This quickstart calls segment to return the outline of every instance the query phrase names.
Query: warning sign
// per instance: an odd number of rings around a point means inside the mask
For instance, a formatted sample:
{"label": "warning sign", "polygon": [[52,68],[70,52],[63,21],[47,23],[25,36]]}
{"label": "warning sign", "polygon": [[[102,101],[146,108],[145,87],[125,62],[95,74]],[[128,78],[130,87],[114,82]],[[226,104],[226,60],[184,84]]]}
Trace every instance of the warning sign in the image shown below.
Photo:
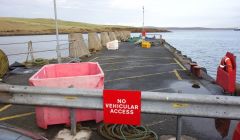
{"label": "warning sign", "polygon": [[104,112],[104,121],[105,123],[116,124],[123,124],[136,125],[140,125],[141,121],[140,117],[141,115],[141,91],[135,91],[117,90],[104,90],[103,98]]}

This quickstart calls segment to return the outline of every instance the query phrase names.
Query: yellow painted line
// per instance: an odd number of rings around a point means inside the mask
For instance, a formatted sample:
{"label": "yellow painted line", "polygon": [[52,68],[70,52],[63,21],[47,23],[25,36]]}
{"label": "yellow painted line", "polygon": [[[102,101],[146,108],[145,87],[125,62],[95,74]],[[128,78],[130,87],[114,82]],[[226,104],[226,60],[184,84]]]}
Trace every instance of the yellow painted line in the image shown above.
{"label": "yellow painted line", "polygon": [[187,70],[186,69],[175,57],[174,60],[183,70]]}
{"label": "yellow painted line", "polygon": [[96,57],[92,59],[87,62],[92,62],[94,60],[98,59],[98,57]]}
{"label": "yellow painted line", "polygon": [[138,62],[146,61],[153,60],[160,60],[158,59],[148,59],[146,60],[141,60],[129,61],[119,62],[105,63],[100,64],[100,65],[104,65],[113,64],[125,63]]}
{"label": "yellow painted line", "polygon": [[173,103],[172,106],[174,108],[184,108],[189,107],[189,104],[183,103]]}
{"label": "yellow painted line", "polygon": [[119,78],[111,80],[106,80],[105,83],[108,82],[116,81],[128,79],[132,79],[145,77],[157,75],[160,75],[168,73],[172,73],[175,71],[171,71],[167,72],[163,72],[159,73],[147,74],[138,76],[134,76]]}
{"label": "yellow painted line", "polygon": [[[113,59],[124,59],[124,58],[117,57],[117,58],[104,58],[104,59],[98,59],[102,61],[104,61],[104,60],[113,60]],[[125,58],[126,59],[126,58]]]}
{"label": "yellow painted line", "polygon": [[175,68],[174,72],[178,80],[184,80],[182,78],[176,69]]}
{"label": "yellow painted line", "polygon": [[67,100],[74,100],[78,98],[79,97],[73,96],[65,96],[64,98]]}
{"label": "yellow painted line", "polygon": [[127,67],[123,68],[115,69],[104,70],[105,72],[109,71],[113,71],[122,70],[135,68],[146,67],[152,67],[166,65],[173,65],[178,63],[169,63],[167,64],[163,64],[149,65],[135,66],[131,67]]}
{"label": "yellow painted line", "polygon": [[19,114],[11,116],[0,118],[0,121],[11,120],[9,119],[14,119],[22,117],[29,116],[35,114],[35,112],[28,112],[30,113]]}
{"label": "yellow painted line", "polygon": [[121,59],[129,59],[133,58],[138,59],[172,59],[169,57],[114,57],[110,58],[106,58],[102,59],[102,58],[98,60],[103,61],[108,60]]}
{"label": "yellow painted line", "polygon": [[[134,58],[140,58],[138,59],[147,58],[152,58],[165,59],[172,59],[172,57],[142,57],[128,56],[124,57],[120,56],[122,57],[118,56],[120,57],[116,56],[106,56],[107,58],[102,57],[100,58],[105,58],[100,60],[116,59],[119,58],[125,59]],[[110,58],[108,57],[112,57],[113,58]]]}
{"label": "yellow painted line", "polygon": [[6,105],[1,108],[0,107],[0,112],[1,112],[7,109],[13,105],[9,104],[7,105]]}

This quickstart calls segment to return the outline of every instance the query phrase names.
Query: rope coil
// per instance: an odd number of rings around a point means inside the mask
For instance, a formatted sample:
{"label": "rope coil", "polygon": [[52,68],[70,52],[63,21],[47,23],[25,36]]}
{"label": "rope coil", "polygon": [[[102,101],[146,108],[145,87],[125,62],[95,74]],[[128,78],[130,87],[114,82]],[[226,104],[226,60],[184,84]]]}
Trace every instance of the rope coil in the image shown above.
{"label": "rope coil", "polygon": [[111,140],[158,140],[158,137],[156,133],[149,129],[143,126],[138,126],[126,125],[108,124],[101,124],[98,129],[98,132],[105,138]]}

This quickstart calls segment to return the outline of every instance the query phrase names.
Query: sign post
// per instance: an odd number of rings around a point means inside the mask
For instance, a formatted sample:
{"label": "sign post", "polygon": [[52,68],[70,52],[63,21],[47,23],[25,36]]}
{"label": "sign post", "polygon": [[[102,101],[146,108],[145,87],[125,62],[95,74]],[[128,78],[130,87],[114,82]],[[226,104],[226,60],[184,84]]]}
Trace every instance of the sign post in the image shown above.
{"label": "sign post", "polygon": [[104,112],[104,123],[113,124],[119,124],[136,125],[140,125],[141,123],[141,91],[113,90],[104,90],[103,98],[103,102],[104,108],[103,106]]}
{"label": "sign post", "polygon": [[57,47],[56,46],[57,57],[58,63],[61,63],[61,55],[59,43],[59,37],[58,24],[57,13],[56,0],[52,1],[54,2],[54,8],[55,22],[56,33]]}

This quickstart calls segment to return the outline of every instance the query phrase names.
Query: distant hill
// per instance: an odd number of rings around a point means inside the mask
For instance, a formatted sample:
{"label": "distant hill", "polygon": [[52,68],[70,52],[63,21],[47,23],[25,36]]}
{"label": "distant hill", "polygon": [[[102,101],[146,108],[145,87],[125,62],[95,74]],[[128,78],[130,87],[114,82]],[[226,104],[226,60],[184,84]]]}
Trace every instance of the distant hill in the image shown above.
{"label": "distant hill", "polygon": [[235,28],[213,28],[199,27],[165,27],[165,29],[170,30],[232,30]]}
{"label": "distant hill", "polygon": [[170,31],[173,30],[232,30],[235,28],[213,28],[199,27],[161,27],[147,26],[147,28],[158,29],[166,29]]}
{"label": "distant hill", "polygon": [[[25,35],[46,34],[54,34],[55,32],[55,22],[53,19],[37,18],[31,19],[33,18],[24,18],[4,17],[0,17],[0,34],[1,36],[10,35]],[[81,22],[74,22],[70,21],[58,20],[59,30],[60,33],[62,34],[76,32],[82,32],[80,33],[87,32],[95,32],[112,31],[116,31],[127,30],[133,32],[141,32],[142,29],[139,27],[124,26],[114,25],[100,25]],[[166,29],[156,28],[148,28],[147,31],[150,32],[167,32],[167,30]]]}

